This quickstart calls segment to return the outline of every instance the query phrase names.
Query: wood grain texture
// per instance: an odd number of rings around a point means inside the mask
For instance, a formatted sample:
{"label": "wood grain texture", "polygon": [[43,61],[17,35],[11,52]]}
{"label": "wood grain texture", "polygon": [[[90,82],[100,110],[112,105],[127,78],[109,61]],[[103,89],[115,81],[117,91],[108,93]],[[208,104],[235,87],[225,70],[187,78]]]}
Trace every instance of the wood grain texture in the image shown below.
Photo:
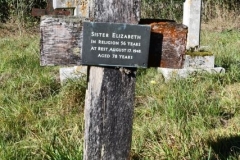
{"label": "wood grain texture", "polygon": [[134,92],[135,90],[135,73],[125,74],[118,70],[113,68],[91,67],[90,71],[88,88],[87,92],[85,110],[85,133],[84,160],[125,160],[129,158],[131,146],[133,115]]}
{"label": "wood grain texture", "polygon": [[51,66],[56,65],[80,65],[81,63],[81,55],[82,33],[82,21],[85,20],[78,17],[56,16],[43,16],[42,18],[41,16],[40,31],[41,36],[40,45],[40,64],[43,66],[47,66],[47,65]]}
{"label": "wood grain texture", "polygon": [[[119,69],[108,67],[103,68],[101,67],[91,67],[90,70],[88,88],[86,95],[85,116],[84,160],[126,160],[130,158],[132,130],[133,116],[133,109],[135,86],[135,80],[136,82],[135,74],[136,70],[134,69],[129,70],[124,68]],[[139,19],[140,1],[128,0],[92,0],[92,6],[94,13],[91,18],[96,22],[113,22],[137,24]]]}
{"label": "wood grain texture", "polygon": [[89,13],[95,13],[92,15],[90,15],[91,19],[92,19],[97,22],[104,22],[123,23],[127,23],[138,24],[138,23],[140,19],[140,5],[141,1],[139,0],[91,0],[92,2],[90,8],[92,8],[91,12]]}

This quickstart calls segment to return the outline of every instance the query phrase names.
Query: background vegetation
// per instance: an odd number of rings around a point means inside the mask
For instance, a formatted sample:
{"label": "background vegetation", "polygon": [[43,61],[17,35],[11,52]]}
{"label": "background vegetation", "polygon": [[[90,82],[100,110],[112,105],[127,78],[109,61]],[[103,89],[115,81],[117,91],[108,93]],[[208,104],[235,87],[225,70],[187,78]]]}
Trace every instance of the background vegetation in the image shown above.
{"label": "background vegetation", "polygon": [[[226,70],[225,74],[212,75],[203,73],[192,75],[186,79],[174,79],[166,83],[161,75],[157,72],[156,68],[142,69],[138,70],[136,89],[136,94],[131,159],[136,160],[170,159],[168,160],[183,159],[236,160],[240,159],[240,69],[240,26],[238,1],[232,1],[230,6],[227,1],[204,0],[204,6],[212,4],[210,8],[204,8],[203,17],[204,21],[201,34],[201,44],[209,46],[209,50],[215,55],[216,66],[223,66]],[[19,29],[33,24],[30,19],[29,7],[23,5],[31,6],[35,5],[35,1],[7,0],[0,0],[0,7],[10,7],[7,16],[2,16],[4,12],[0,11],[1,20],[8,23],[0,25],[0,155],[0,159],[4,160],[15,159],[36,159],[75,160],[82,159],[83,149],[83,130],[84,125],[83,118],[84,101],[86,85],[86,77],[76,80],[72,80],[62,87],[59,81],[59,67],[39,67],[39,35],[26,32],[20,35]],[[154,18],[160,18],[181,19],[181,14],[174,9],[181,8],[182,1],[148,1],[143,1],[142,13],[143,17]],[[163,10],[159,11],[158,7],[152,7],[164,5]],[[45,1],[36,1],[44,5]],[[167,8],[170,2],[173,8]],[[8,2],[8,6],[2,4]]]}
{"label": "background vegetation", "polygon": [[5,1],[7,0],[0,0],[0,23],[6,22],[8,20],[10,12],[9,14],[9,6],[7,2]]}
{"label": "background vegetation", "polygon": [[[142,6],[143,4],[142,11],[142,16],[145,18],[163,18],[172,19],[181,22],[183,13],[183,4],[186,0],[142,0]],[[212,19],[228,15],[228,13],[234,13],[235,15],[239,15],[240,13],[240,1],[238,0],[202,0],[202,20],[206,22]]]}
{"label": "background vegetation", "polygon": [[32,27],[33,23],[34,22],[39,21],[39,18],[35,18],[31,16],[31,12],[32,8],[45,8],[46,6],[46,0],[0,0],[0,22],[5,22],[8,20],[15,21],[13,22],[17,21],[21,26],[25,27],[31,25]]}
{"label": "background vegetation", "polygon": [[[33,18],[31,15],[31,10],[33,7],[38,8],[46,8],[46,0],[0,0],[0,21],[5,22],[8,18],[16,19],[21,23],[26,25],[26,22],[38,21],[40,19]],[[142,18],[149,18],[172,19],[181,22],[183,13],[183,2],[186,0],[142,0]],[[229,13],[234,14],[235,16],[240,14],[240,0],[202,0],[203,4],[202,17],[203,21],[208,21],[215,18],[229,16]]]}

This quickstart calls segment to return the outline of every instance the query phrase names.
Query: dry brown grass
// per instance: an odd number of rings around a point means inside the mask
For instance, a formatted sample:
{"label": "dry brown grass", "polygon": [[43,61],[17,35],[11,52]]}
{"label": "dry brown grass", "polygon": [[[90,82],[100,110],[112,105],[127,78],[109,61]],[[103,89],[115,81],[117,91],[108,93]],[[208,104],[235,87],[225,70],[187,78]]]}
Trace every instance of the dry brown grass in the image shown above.
{"label": "dry brown grass", "polygon": [[17,36],[27,35],[31,35],[35,34],[35,35],[39,33],[39,24],[36,23],[35,26],[27,27],[23,27],[21,24],[14,21],[9,21],[6,23],[0,23],[0,38],[12,37]]}
{"label": "dry brown grass", "polygon": [[7,23],[5,24],[0,24],[0,38],[4,38],[5,37],[14,35],[18,34],[17,31],[18,33],[18,28],[16,27],[17,26],[11,23]]}
{"label": "dry brown grass", "polygon": [[213,31],[217,31],[222,32],[220,31],[227,30],[236,29],[240,31],[240,15],[234,12],[227,12],[223,14],[220,13],[220,11],[218,11],[218,16],[215,18],[211,19],[207,21],[202,21],[201,28],[205,30]]}

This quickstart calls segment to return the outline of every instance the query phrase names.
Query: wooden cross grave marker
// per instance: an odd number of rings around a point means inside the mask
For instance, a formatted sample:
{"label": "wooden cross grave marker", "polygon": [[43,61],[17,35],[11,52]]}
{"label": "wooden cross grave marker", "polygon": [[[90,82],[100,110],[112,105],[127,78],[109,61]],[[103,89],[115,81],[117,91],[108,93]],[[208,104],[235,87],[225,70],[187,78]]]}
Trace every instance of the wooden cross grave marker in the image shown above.
{"label": "wooden cross grave marker", "polygon": [[[125,160],[130,158],[130,154],[132,134],[132,129],[134,108],[133,106],[134,102],[136,75],[137,66],[146,67],[150,67],[152,62],[147,65],[149,58],[156,67],[168,63],[180,68],[182,59],[180,58],[185,52],[184,47],[186,43],[186,29],[184,26],[159,22],[152,24],[151,43],[149,57],[142,52],[147,52],[149,43],[150,27],[146,25],[144,33],[139,28],[141,0],[88,0],[85,6],[89,12],[86,17],[62,16],[41,16],[40,31],[41,36],[40,43],[40,62],[42,66],[51,65],[78,65],[85,64],[98,66],[89,66],[88,85],[86,93],[84,117],[85,121],[84,154],[84,160]],[[114,57],[115,53],[110,52],[110,48],[115,48],[115,52],[120,52],[116,57],[118,57],[118,61],[107,63],[107,56]],[[170,27],[170,31],[177,30],[180,34],[176,34],[170,35],[168,29],[166,33],[162,33],[163,27]],[[134,63],[139,56],[139,65]],[[120,58],[120,55],[126,55],[125,59]],[[180,61],[175,64],[174,59]],[[122,41],[126,46],[121,46]],[[134,48],[137,53],[132,53]],[[134,29],[123,29],[129,27]],[[88,56],[95,54],[95,57]],[[126,66],[131,68],[121,68]],[[168,52],[170,47],[171,53]],[[149,22],[144,23],[149,25]],[[163,59],[160,58],[162,54]]]}
{"label": "wooden cross grave marker", "polygon": [[[97,67],[91,66],[89,69],[89,77],[88,88],[86,93],[85,108],[85,128],[84,159],[94,160],[129,159],[130,154],[132,133],[133,113],[134,94],[135,90],[136,72],[135,68],[121,70],[115,67]],[[53,65],[57,63],[66,65],[75,64],[81,65],[82,57],[83,53],[80,53],[83,41],[82,23],[88,18],[70,17],[65,17],[43,16],[41,19],[40,29],[41,35],[41,65]],[[125,24],[138,24],[139,19],[140,1],[121,0],[121,4],[125,4],[124,6],[118,5],[118,10],[113,9],[119,2],[119,0],[114,0],[111,2],[104,0],[93,0],[93,3],[87,3],[93,5],[96,7],[88,6],[90,8],[95,8],[95,10],[91,10],[89,19],[94,20],[88,24],[95,22],[102,22],[123,23],[123,29]],[[50,39],[57,35],[58,39]],[[150,36],[150,26],[149,29],[148,39]],[[143,65],[147,66],[147,62]]]}

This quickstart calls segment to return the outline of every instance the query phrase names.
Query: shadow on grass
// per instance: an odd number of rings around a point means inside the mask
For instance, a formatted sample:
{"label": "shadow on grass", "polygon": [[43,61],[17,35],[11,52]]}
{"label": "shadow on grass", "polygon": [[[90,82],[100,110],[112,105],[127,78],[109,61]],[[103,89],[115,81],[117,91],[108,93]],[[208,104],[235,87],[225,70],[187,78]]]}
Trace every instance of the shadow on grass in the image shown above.
{"label": "shadow on grass", "polygon": [[212,148],[216,155],[217,155],[218,159],[225,160],[231,158],[229,157],[238,159],[238,157],[240,154],[240,136],[238,135],[234,136],[228,137],[223,137],[219,138],[215,141],[211,141],[211,140],[208,142],[209,144]]}

